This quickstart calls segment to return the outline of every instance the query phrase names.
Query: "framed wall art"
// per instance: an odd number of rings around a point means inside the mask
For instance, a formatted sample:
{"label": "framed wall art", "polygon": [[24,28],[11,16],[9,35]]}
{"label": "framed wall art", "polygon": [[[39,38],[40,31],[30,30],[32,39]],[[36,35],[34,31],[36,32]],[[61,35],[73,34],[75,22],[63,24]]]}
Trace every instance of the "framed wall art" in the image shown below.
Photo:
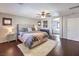
{"label": "framed wall art", "polygon": [[2,20],[2,25],[12,25],[12,18],[7,18],[3,17]]}

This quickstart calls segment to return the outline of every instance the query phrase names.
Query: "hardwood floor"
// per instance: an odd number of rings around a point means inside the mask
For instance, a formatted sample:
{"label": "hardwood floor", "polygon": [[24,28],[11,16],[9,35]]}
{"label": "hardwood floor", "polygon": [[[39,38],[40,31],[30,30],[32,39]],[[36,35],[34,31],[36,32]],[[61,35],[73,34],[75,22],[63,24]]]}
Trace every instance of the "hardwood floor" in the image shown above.
{"label": "hardwood floor", "polygon": [[23,56],[22,52],[18,49],[20,48],[17,48],[17,44],[21,43],[19,41],[15,42],[17,41],[12,41],[12,42],[0,43],[0,56]]}
{"label": "hardwood floor", "polygon": [[[56,47],[47,55],[49,56],[79,56],[79,42],[65,39],[60,39],[62,40],[59,39],[55,41],[59,42],[58,43]],[[17,41],[11,41],[13,42],[0,43],[0,56],[23,56],[22,52],[21,52],[17,46],[17,44],[18,44],[22,43],[19,41],[15,42]]]}
{"label": "hardwood floor", "polygon": [[54,49],[47,55],[50,56],[79,56],[79,42],[66,39],[61,39],[59,43],[58,41],[57,47],[56,45],[55,49]]}

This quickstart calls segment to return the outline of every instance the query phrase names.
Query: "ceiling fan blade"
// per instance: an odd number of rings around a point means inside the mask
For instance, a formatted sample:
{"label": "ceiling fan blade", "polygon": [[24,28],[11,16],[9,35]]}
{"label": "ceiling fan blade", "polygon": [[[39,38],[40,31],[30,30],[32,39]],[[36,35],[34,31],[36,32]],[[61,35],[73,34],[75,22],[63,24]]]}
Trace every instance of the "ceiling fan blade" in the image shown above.
{"label": "ceiling fan blade", "polygon": [[48,17],[51,17],[51,14],[50,13],[46,13],[47,18]]}
{"label": "ceiling fan blade", "polygon": [[46,17],[51,17],[51,15],[46,15]]}
{"label": "ceiling fan blade", "polygon": [[47,13],[45,14],[49,14],[51,13]]}

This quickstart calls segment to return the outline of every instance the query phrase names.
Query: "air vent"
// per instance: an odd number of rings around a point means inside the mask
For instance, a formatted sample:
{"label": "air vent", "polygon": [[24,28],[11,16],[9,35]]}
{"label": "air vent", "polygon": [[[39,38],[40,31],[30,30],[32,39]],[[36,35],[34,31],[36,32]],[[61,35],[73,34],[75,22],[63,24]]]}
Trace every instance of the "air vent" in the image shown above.
{"label": "air vent", "polygon": [[79,4],[78,6],[75,6],[68,9],[74,9],[79,8]]}
{"label": "air vent", "polygon": [[23,5],[25,3],[18,3],[19,5]]}

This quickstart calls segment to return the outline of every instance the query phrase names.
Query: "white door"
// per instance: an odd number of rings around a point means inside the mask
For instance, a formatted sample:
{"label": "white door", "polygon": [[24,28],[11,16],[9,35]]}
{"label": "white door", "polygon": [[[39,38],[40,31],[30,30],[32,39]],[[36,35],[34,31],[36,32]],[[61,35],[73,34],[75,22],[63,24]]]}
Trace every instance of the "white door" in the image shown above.
{"label": "white door", "polygon": [[68,19],[67,22],[67,38],[71,40],[79,41],[79,18],[74,18],[72,19]]}

